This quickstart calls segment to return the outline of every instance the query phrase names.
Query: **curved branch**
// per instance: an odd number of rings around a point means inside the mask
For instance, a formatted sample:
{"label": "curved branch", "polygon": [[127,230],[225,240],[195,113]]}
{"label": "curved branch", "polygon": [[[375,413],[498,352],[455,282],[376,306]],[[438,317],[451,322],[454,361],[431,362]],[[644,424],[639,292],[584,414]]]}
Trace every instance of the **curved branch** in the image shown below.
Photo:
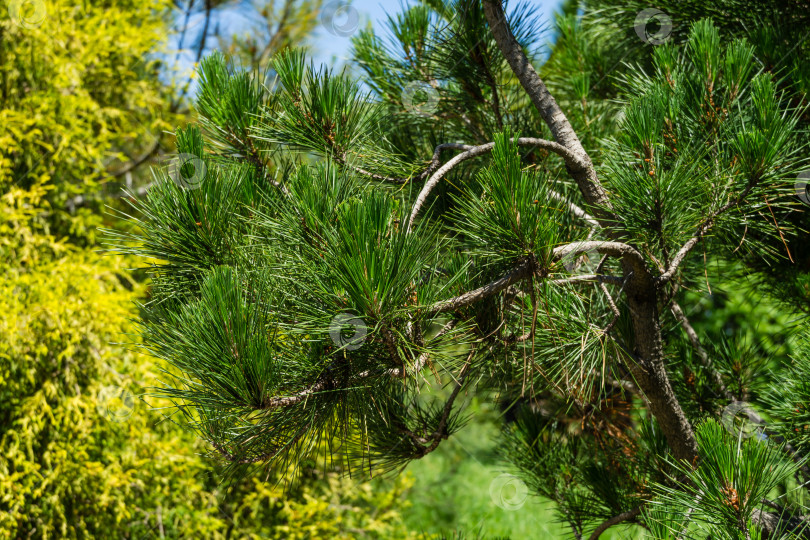
{"label": "curved branch", "polygon": [[581,242],[576,242],[555,248],[553,252],[555,259],[561,259],[567,256],[593,251],[603,254],[621,258],[630,262],[636,275],[641,275],[647,272],[645,259],[638,250],[627,244],[619,242],[609,241],[583,241]]}
{"label": "curved branch", "polygon": [[[437,302],[428,308],[429,313],[437,313],[451,311],[466,306],[493,295],[530,276],[534,273],[535,261],[530,259],[523,262],[502,277],[476,289],[453,298]],[[639,266],[641,271],[645,271],[645,261],[639,252],[629,245],[618,242],[589,241],[565,245],[554,249],[554,256],[558,259],[568,255],[581,253],[593,250],[606,254],[632,260],[635,266]],[[554,283],[560,283],[580,281],[598,281],[614,283],[624,283],[624,279],[610,276],[594,275],[584,275],[572,278],[554,281]]]}
{"label": "curved branch", "polygon": [[531,64],[522,47],[512,32],[502,7],[502,0],[484,0],[484,11],[493,36],[501,52],[552,133],[555,140],[569,151],[576,158],[566,162],[569,172],[578,185],[588,204],[605,208],[611,207],[608,197],[598,178],[594,167],[589,156],[583,147],[569,121]]}
{"label": "curved branch", "polygon": [[627,281],[623,277],[600,274],[582,274],[584,275],[572,276],[572,277],[550,280],[550,283],[556,285],[586,282],[584,283],[597,282],[601,284],[607,283],[618,285],[623,285]]}
{"label": "curved branch", "polygon": [[[490,142],[479,146],[470,147],[464,152],[455,156],[435,172],[427,181],[417,197],[408,222],[408,231],[410,231],[413,222],[431,191],[445,175],[461,162],[490,152],[494,148],[495,142]],[[519,146],[533,146],[552,151],[563,157],[567,164],[576,162],[579,158],[567,148],[557,143],[543,139],[522,137],[510,140]],[[582,214],[587,215],[583,210],[579,209]]]}
{"label": "curved branch", "polygon": [[630,510],[617,515],[607,520],[598,526],[590,536],[588,540],[598,540],[601,534],[611,527],[622,522],[630,520],[636,517],[641,513],[643,505],[640,505]]}
{"label": "curved branch", "polygon": [[440,163],[440,156],[442,151],[447,149],[466,150],[473,148],[472,146],[461,143],[444,143],[436,146],[430,162],[426,169],[414,177],[392,177],[375,173],[354,165],[350,164],[345,154],[336,158],[338,162],[360,174],[367,176],[375,180],[399,184],[403,184],[413,180],[420,181],[427,177],[439,167]]}
{"label": "curved branch", "polygon": [[676,254],[667,270],[655,279],[656,284],[660,285],[670,280],[674,275],[680,265],[691,250],[698,242],[706,231],[702,232],[699,231],[688,241],[680,249]]}
{"label": "curved branch", "polygon": [[500,278],[474,290],[453,298],[437,302],[428,308],[428,312],[433,314],[450,311],[466,306],[493,295],[507,288],[513,284],[529,277],[533,272],[534,262],[530,260],[524,262],[511,271]]}

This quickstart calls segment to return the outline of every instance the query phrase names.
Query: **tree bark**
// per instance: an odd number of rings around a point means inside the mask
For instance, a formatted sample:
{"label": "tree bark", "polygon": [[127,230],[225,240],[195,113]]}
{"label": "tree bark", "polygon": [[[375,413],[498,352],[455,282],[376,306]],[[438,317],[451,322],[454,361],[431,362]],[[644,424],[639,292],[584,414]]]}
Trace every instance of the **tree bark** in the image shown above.
{"label": "tree bark", "polygon": [[[649,401],[650,410],[657,420],[675,457],[692,463],[698,455],[697,445],[693,430],[676,397],[666,372],[657,301],[657,284],[647,268],[640,265],[632,254],[626,253],[621,255],[624,275],[630,277],[626,291],[635,337],[635,347],[640,360],[635,373],[639,386]],[[567,165],[568,172],[576,182],[587,203],[593,207],[595,216],[610,237],[616,239],[615,220],[611,217],[611,202],[599,180],[590,157],[582,145],[569,121],[533,67],[507,23],[501,0],[483,0],[484,12],[497,45],[553,135],[555,141],[569,149],[577,158],[575,162]]]}
{"label": "tree bark", "polygon": [[565,115],[533,67],[508,25],[500,0],[484,0],[485,14],[496,42],[519,81],[548,126],[556,142],[568,148],[577,158],[576,162],[566,162],[569,174],[576,182],[588,204],[597,207],[609,206],[609,199],[597,176],[590,157],[583,147],[575,131]]}
{"label": "tree bark", "polygon": [[636,351],[640,359],[638,369],[633,370],[639,386],[648,399],[650,410],[658,422],[676,459],[684,460],[692,464],[698,455],[698,448],[692,427],[679,403],[666,373],[656,291],[651,275],[633,279],[627,291],[628,304],[633,325]]}

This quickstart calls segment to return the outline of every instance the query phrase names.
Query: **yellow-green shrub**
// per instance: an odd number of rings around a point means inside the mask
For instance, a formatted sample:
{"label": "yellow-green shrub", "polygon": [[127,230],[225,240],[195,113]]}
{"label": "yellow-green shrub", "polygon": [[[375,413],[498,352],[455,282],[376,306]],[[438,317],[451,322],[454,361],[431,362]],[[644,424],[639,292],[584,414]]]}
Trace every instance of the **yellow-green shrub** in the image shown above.
{"label": "yellow-green shrub", "polygon": [[179,120],[168,111],[168,89],[159,80],[154,54],[163,44],[168,28],[171,3],[166,0],[113,0],[80,2],[73,0],[10,0],[0,11],[0,160],[0,192],[5,192],[12,186],[27,188],[42,182],[56,187],[45,195],[47,222],[61,232],[93,236],[98,219],[89,208],[82,209],[71,219],[65,208],[68,198],[96,191],[118,164],[128,160],[125,154],[137,155],[147,149],[161,132]]}
{"label": "yellow-green shrub", "polygon": [[[42,23],[21,25],[14,17],[19,0],[9,9],[0,9],[0,279],[0,538],[97,538],[354,537],[361,528],[370,537],[407,537],[396,513],[375,508],[391,508],[407,487],[407,481],[377,493],[339,479],[336,471],[308,471],[306,480],[288,492],[256,479],[245,481],[226,494],[203,447],[194,437],[150,407],[161,405],[133,398],[158,381],[159,367],[133,351],[130,319],[136,316],[135,302],[147,289],[126,270],[128,260],[98,254],[94,226],[103,220],[97,207],[84,208],[71,217],[64,204],[72,196],[94,191],[107,177],[110,164],[126,158],[119,152],[140,153],[163,128],[177,123],[168,111],[168,91],[160,83],[149,57],[166,37],[169,3],[164,0],[86,2],[55,0],[23,5],[45,7]],[[131,393],[113,400],[122,388]]]}
{"label": "yellow-green shrub", "polygon": [[26,190],[11,190],[0,199],[0,309],[0,406],[0,537],[75,538],[141,538],[151,532],[169,537],[224,538],[229,530],[239,538],[353,538],[362,530],[369,538],[407,537],[396,510],[409,480],[401,480],[390,490],[372,491],[369,484],[356,484],[331,470],[325,474],[310,469],[304,482],[287,492],[272,483],[250,478],[226,495],[195,437],[179,427],[141,400],[110,402],[108,389],[124,388],[136,395],[155,383],[160,371],[146,358],[117,343],[129,341],[130,318],[134,316],[133,304],[145,287],[132,279],[119,257],[109,257],[59,241],[39,229],[34,218],[36,194]]}

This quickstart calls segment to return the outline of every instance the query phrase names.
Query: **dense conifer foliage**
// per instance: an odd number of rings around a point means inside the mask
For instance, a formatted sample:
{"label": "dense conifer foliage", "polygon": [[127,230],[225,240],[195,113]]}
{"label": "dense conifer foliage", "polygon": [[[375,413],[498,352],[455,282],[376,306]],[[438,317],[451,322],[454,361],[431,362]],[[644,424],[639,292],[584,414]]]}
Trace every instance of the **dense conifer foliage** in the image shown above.
{"label": "dense conifer foliage", "polygon": [[[658,10],[656,29],[636,10],[636,20],[609,19],[610,3],[586,4],[584,14],[573,7],[558,21],[559,39],[543,69],[541,34],[528,5],[494,0],[420,2],[391,17],[388,37],[366,30],[353,37],[355,66],[363,77],[314,66],[299,49],[286,49],[272,58],[273,75],[241,69],[217,53],[200,64],[199,124],[178,129],[175,166],[155,172],[155,187],[131,205],[132,232],[109,232],[117,251],[145,258],[154,284],[139,327],[144,349],[170,366],[157,395],[168,399],[234,475],[294,466],[324,443],[332,459],[357,474],[393,471],[432,452],[464,425],[469,396],[499,401],[508,412],[501,453],[532,493],[551,498],[575,537],[596,537],[614,525],[633,522],[653,538],[779,538],[805,535],[807,400],[808,348],[795,328],[791,359],[732,336],[713,340],[690,322],[695,296],[719,267],[767,281],[795,279],[762,295],[802,289],[791,247],[806,241],[804,199],[795,189],[807,164],[807,103],[804,64],[773,62],[762,43],[789,39],[803,19],[785,13],[786,32],[745,35],[756,9],[731,23],[717,10],[681,10],[677,33]],[[627,63],[609,75],[602,65],[623,47]],[[429,392],[433,381],[444,385],[444,392]]]}

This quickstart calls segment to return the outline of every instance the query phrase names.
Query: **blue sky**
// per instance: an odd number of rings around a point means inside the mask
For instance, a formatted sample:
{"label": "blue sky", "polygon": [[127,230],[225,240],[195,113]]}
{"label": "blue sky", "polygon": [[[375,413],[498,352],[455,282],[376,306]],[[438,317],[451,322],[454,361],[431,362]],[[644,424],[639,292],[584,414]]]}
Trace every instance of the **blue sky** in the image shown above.
{"label": "blue sky", "polygon": [[[330,33],[323,25],[319,25],[312,41],[313,48],[312,52],[315,63],[340,64],[348,59],[351,43],[351,33],[347,32]],[[350,7],[356,11],[349,16],[357,16],[357,28],[364,28],[370,22],[378,32],[384,31],[387,13],[398,13],[403,8],[400,0],[381,1],[377,0],[353,0]],[[224,12],[211,23],[211,29],[218,27],[222,36],[227,36],[240,33],[250,25],[251,10],[247,8],[233,7]],[[562,0],[524,0],[535,9],[535,15],[543,23],[543,27],[549,27],[555,11],[561,6]],[[181,55],[179,65],[184,72],[194,64],[195,52],[188,49],[190,39],[186,38],[184,54]],[[192,36],[202,30],[204,19],[202,15],[195,15],[190,20],[189,33]],[[344,24],[352,28],[355,26],[345,13],[335,18],[338,27]],[[170,50],[176,50],[178,46],[178,38],[176,34],[170,41]],[[217,44],[216,39],[210,39],[206,53],[210,52]],[[336,5],[339,0],[324,0],[324,6]],[[541,40],[551,38],[549,36],[541,36]],[[251,0],[241,0],[247,4]],[[175,55],[170,55],[172,61]]]}
{"label": "blue sky", "polygon": [[[360,28],[364,28],[367,22],[371,21],[376,31],[380,31],[384,29],[387,14],[401,11],[401,3],[397,0],[391,0],[384,2],[377,0],[355,0],[351,6],[358,11],[360,18]],[[316,62],[330,62],[334,56],[338,59],[346,59],[349,53],[351,36],[343,37],[333,35],[319,27],[319,31],[314,41]],[[561,0],[532,0],[527,2],[535,7],[538,18],[543,21],[544,27],[550,23],[554,13],[561,4]]]}

